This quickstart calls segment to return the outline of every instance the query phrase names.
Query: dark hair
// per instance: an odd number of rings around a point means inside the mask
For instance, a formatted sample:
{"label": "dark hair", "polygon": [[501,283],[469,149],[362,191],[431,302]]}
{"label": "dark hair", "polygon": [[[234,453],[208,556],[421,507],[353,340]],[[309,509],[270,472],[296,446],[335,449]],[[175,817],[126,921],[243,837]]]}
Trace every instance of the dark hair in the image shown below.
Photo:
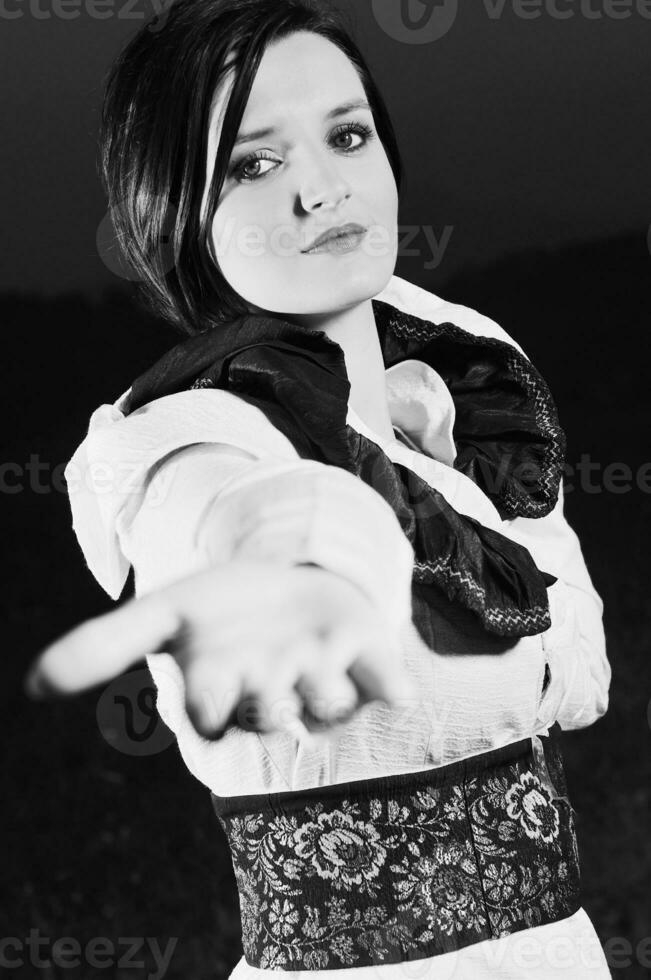
{"label": "dark hair", "polygon": [[[341,12],[321,0],[175,0],[163,15],[162,24],[146,24],[125,47],[109,72],[105,90],[100,141],[101,174],[115,231],[124,255],[140,281],[143,297],[149,306],[182,333],[194,334],[251,311],[220,272],[212,247],[211,224],[249,95],[267,44],[297,31],[315,32],[341,48],[357,70],[373,112],[375,124],[400,190],[402,169],[398,146],[387,108],[362,55],[352,39]],[[199,213],[205,182],[208,123],[216,85],[233,69],[234,83],[226,113],[205,214]],[[167,257],[160,245],[168,236]]]}

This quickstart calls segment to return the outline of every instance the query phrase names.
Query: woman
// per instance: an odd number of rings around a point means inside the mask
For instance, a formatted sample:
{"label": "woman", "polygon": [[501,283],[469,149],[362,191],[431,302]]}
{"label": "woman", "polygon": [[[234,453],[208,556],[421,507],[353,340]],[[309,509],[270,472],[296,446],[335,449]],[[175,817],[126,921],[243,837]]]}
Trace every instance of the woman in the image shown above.
{"label": "woman", "polygon": [[[231,849],[240,896],[244,954],[231,977],[250,978],[280,970],[296,976],[397,977],[608,977],[606,961],[579,898],[576,841],[556,737],[559,729],[585,727],[606,712],[610,676],[601,621],[602,607],[562,508],[563,436],[547,386],[518,345],[494,323],[395,277],[400,159],[388,115],[362,57],[333,12],[306,0],[179,0],[156,31],[142,30],[125,50],[109,78],[104,114],[103,171],[122,242],[158,310],[188,336],[135,381],[114,405],[101,405],[67,468],[74,524],[89,567],[109,594],[118,599],[132,565],[138,600],[77,630],[45,651],[30,684],[66,693],[105,680],[145,654],[158,690],[158,707],[192,772],[208,786]],[[174,267],[168,270],[159,244],[170,223]]]}

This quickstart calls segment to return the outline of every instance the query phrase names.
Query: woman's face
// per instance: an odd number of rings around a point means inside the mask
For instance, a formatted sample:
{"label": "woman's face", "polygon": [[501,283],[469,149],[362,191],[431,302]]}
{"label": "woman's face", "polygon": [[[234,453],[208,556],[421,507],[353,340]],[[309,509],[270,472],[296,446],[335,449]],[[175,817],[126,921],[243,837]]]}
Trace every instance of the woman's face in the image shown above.
{"label": "woman's face", "polygon": [[[366,102],[365,91],[353,65],[338,47],[319,35],[300,31],[275,43],[264,52],[237,137],[250,137],[235,147],[212,224],[212,238],[220,269],[231,286],[253,309],[282,314],[319,314],[347,309],[378,294],[393,276],[397,254],[398,194],[391,166],[376,131],[371,110],[364,105],[343,109],[353,103]],[[218,92],[211,114],[204,205],[213,171],[224,112],[232,80]],[[350,222],[368,230],[349,249],[330,246],[317,251],[307,251],[317,237],[325,231]],[[251,138],[250,134],[263,129],[270,132]]]}

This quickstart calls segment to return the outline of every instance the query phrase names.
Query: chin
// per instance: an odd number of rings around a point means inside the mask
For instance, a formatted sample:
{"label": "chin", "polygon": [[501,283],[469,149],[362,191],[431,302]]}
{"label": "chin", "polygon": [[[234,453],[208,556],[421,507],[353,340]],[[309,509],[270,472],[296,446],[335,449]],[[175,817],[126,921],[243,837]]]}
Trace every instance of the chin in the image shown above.
{"label": "chin", "polygon": [[[245,297],[247,302],[272,315],[290,317],[294,315],[321,315],[340,311],[373,298],[387,286],[394,272],[395,261],[384,261],[380,262],[349,264],[345,270],[341,267],[326,278],[323,268],[315,268],[307,280],[304,268],[284,282],[274,277],[272,289],[262,290],[259,294]],[[300,290],[296,285],[302,275]]]}

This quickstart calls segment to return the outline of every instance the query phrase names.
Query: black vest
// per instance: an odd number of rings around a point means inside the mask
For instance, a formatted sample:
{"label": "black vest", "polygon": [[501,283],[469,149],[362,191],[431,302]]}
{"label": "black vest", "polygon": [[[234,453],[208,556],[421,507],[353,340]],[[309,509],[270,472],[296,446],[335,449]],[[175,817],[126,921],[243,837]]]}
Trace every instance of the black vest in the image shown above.
{"label": "black vest", "polygon": [[[551,625],[546,589],[557,579],[538,569],[527,549],[453,509],[442,494],[408,468],[390,460],[375,442],[354,430],[346,421],[350,388],[342,348],[321,332],[309,331],[277,316],[249,315],[180,342],[135,380],[124,408],[126,414],[157,398],[191,388],[226,389],[261,409],[273,425],[289,438],[300,456],[344,468],[369,484],[390,503],[415,553],[412,588],[413,619],[424,641],[434,649],[438,632],[457,639],[451,652],[460,653],[469,648],[495,654],[521,637],[541,633]],[[386,368],[413,357],[430,365],[444,378],[457,409],[453,435],[457,452],[454,466],[483,489],[503,519],[518,517],[541,518],[550,513],[557,501],[564,463],[565,439],[548,386],[531,362],[512,345],[499,339],[476,336],[449,322],[435,323],[404,312],[381,300],[372,302]]]}

